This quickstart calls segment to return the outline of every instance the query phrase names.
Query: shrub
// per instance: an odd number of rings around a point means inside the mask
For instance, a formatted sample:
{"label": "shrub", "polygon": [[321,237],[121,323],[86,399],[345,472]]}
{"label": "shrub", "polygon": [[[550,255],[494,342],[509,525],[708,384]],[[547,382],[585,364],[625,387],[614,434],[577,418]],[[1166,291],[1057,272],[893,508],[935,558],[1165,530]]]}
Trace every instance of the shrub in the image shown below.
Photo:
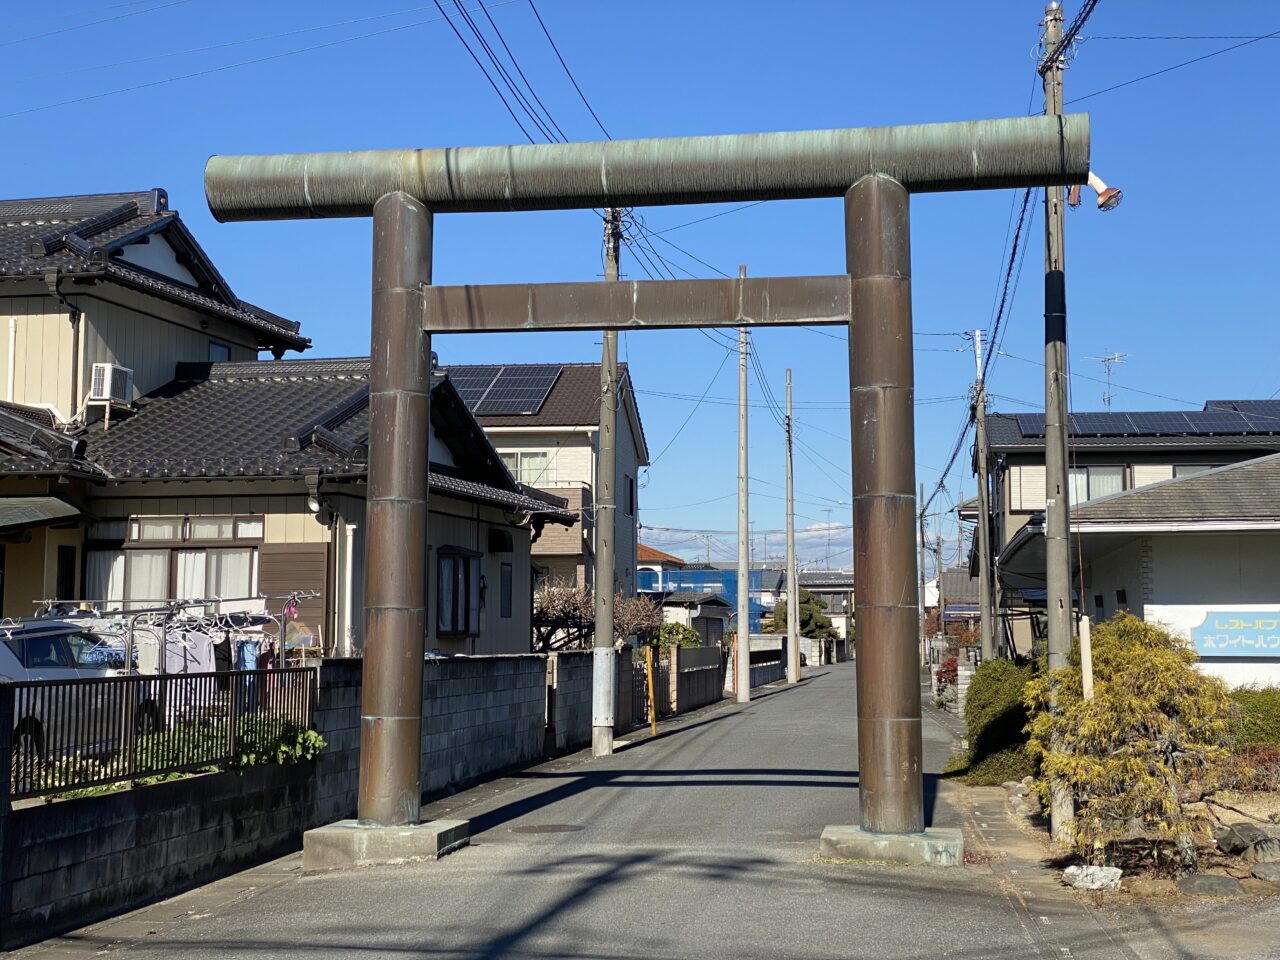
{"label": "shrub", "polygon": [[937,682],[939,686],[952,686],[957,682],[958,676],[958,662],[956,656],[946,656],[941,662],[935,674]]}
{"label": "shrub", "polygon": [[1280,686],[1244,687],[1232,691],[1230,697],[1239,710],[1232,732],[1234,742],[1240,746],[1261,745],[1280,747]]}
{"label": "shrub", "polygon": [[1252,744],[1241,747],[1224,760],[1219,779],[1222,787],[1243,792],[1264,792],[1280,789],[1280,747],[1267,745]]}
{"label": "shrub", "polygon": [[677,623],[663,623],[658,632],[658,643],[661,648],[666,649],[676,647],[689,648],[702,646],[700,635],[693,628]]}
{"label": "shrub", "polygon": [[965,718],[969,749],[968,782],[978,784],[1000,783],[1035,774],[1035,761],[1026,749],[1028,716],[1024,702],[1025,688],[1033,673],[1031,666],[1019,666],[1008,660],[996,659],[979,665],[970,681],[965,702]]}
{"label": "shrub", "polygon": [[[1196,669],[1196,656],[1186,642],[1159,627],[1122,612],[1093,631],[1094,699],[1083,700],[1078,646],[1072,650],[1070,666],[1033,678],[1027,685],[1026,703],[1031,712],[1029,751],[1041,764],[1040,792],[1047,803],[1056,789],[1072,793],[1078,806],[1071,837],[1075,851],[1093,863],[1108,859],[1116,844],[1136,835],[1174,843],[1183,868],[1195,867],[1194,822],[1184,807],[1215,788],[1216,772],[1225,753],[1232,707],[1223,682]],[[1058,710],[1050,713],[1051,683]]]}

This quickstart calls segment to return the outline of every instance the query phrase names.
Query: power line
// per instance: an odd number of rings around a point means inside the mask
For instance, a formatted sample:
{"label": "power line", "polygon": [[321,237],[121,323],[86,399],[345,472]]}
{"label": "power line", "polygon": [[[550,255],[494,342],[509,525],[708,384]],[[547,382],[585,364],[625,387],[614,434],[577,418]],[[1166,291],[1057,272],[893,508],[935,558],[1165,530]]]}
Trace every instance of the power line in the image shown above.
{"label": "power line", "polygon": [[611,135],[600,120],[594,109],[586,97],[569,67],[561,54],[546,25],[539,13],[533,1],[529,0],[530,7],[552,49],[577,93],[591,115],[596,124],[608,139],[613,140]]}
{"label": "power line", "polygon": [[[433,17],[359,35],[337,39],[296,49],[235,62],[156,80],[144,82],[17,110],[0,115],[1,120],[71,105],[88,102],[190,79],[203,77],[242,67],[265,63],[358,41],[386,35],[440,21],[442,17]],[[516,0],[497,0],[491,5],[499,6]]]}
{"label": "power line", "polygon": [[1059,42],[1045,57],[1038,68],[1038,73],[1042,76],[1055,66],[1064,51],[1068,50],[1076,38],[1080,30],[1091,15],[1100,0],[1085,0],[1078,14],[1064,33]]}
{"label": "power line", "polygon": [[660,460],[665,453],[669,450],[691,420],[711,390],[723,369],[730,355],[727,350],[721,359],[720,363],[703,393],[675,433],[659,453],[650,460],[650,468]]}
{"label": "power line", "polygon": [[448,23],[451,29],[473,60],[515,123],[530,144],[537,142],[517,116],[514,110],[478,57],[451,19],[446,13],[440,1],[435,0],[435,5],[441,15]]}
{"label": "power line", "polygon": [[985,381],[996,352],[997,342],[1001,335],[1001,327],[1007,315],[1006,308],[1010,302],[1010,288],[1018,258],[1018,250],[1030,203],[1032,191],[1029,187],[1024,192],[1008,260],[1003,278],[999,302],[987,340],[991,347],[983,361],[982,374]]}
{"label": "power line", "polygon": [[[191,2],[191,0],[170,0],[168,2],[140,10],[135,10],[83,23],[60,28],[32,35],[0,41],[0,47],[7,47],[30,41],[68,33],[79,30],[170,8]],[[120,4],[116,6],[124,6],[133,4]]]}
{"label": "power line", "polygon": [[763,200],[744,204],[731,209],[688,221],[653,232],[654,237],[677,230],[742,211],[769,202]]}
{"label": "power line", "polygon": [[1137,77],[1066,101],[1064,106],[1076,103],[1138,83],[1242,48],[1260,41],[1280,37],[1280,29],[1265,35],[1251,38],[1242,42]]}
{"label": "power line", "polygon": [[1192,41],[1215,40],[1258,40],[1274,38],[1275,34],[1265,35],[1250,34],[1252,35],[1090,35],[1078,38],[1082,41],[1100,40],[1105,41]]}

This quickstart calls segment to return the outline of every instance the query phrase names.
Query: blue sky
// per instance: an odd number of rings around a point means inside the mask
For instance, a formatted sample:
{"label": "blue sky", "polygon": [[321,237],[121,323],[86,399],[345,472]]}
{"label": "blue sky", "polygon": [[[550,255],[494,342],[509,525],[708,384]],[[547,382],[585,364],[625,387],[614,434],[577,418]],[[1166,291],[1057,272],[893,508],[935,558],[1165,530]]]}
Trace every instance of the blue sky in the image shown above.
{"label": "blue sky", "polygon": [[[164,0],[106,3],[71,0],[52,12],[14,4],[0,52],[3,195],[11,197],[163,188],[240,296],[302,322],[318,356],[368,353],[369,221],[216,224],[204,205],[201,171],[210,154],[515,143],[524,138],[434,5],[405,0],[274,2]],[[1065,81],[1068,109],[1092,113],[1094,168],[1126,193],[1121,210],[1104,216],[1085,206],[1067,216],[1068,296],[1074,409],[1101,408],[1100,355],[1118,350],[1129,357],[1116,371],[1116,409],[1190,409],[1211,398],[1269,396],[1280,388],[1273,226],[1280,218],[1274,186],[1276,38],[1074,103],[1070,100],[1241,42],[1237,40],[1109,40],[1102,37],[1168,35],[1256,36],[1280,30],[1280,11],[1271,2],[1098,4]],[[874,125],[1013,116],[1040,109],[1033,59],[1044,5],[1034,0],[974,4],[827,2],[604,2],[535,0],[552,36],[605,127],[615,138]],[[736,522],[736,363],[716,336],[689,332],[627,333],[620,351],[632,366],[651,452],[662,456],[642,479],[641,516],[650,541],[689,556],[703,555],[693,530],[731,530]],[[958,332],[990,325],[1016,193],[1004,191],[917,197],[912,212],[919,480],[933,488],[964,416],[974,362]],[[783,438],[756,377],[781,399],[785,368],[794,370],[797,429],[796,485],[803,560],[824,557],[831,523],[831,565],[849,564],[847,355],[838,331],[757,330],[751,438],[752,515],[758,532],[782,528]],[[843,265],[839,200],[762,204],[674,230],[654,244],[680,276],[733,273],[741,262],[756,276],[841,272]],[[436,224],[435,279],[437,283],[585,280],[600,274],[600,222],[581,212],[442,216]],[[988,387],[996,410],[1024,412],[1042,403],[1041,205],[1037,196],[1026,259]],[[571,140],[602,137],[546,41],[526,0],[489,0],[490,12],[538,94]],[[599,338],[588,333],[437,337],[441,362],[596,361]],[[652,232],[732,209],[732,205],[641,210]],[[958,468],[935,507],[974,491],[974,479]],[[759,533],[755,556],[781,555],[782,538]],[[712,558],[732,559],[732,534],[713,540]],[[623,250],[623,276],[644,277],[631,250]]]}

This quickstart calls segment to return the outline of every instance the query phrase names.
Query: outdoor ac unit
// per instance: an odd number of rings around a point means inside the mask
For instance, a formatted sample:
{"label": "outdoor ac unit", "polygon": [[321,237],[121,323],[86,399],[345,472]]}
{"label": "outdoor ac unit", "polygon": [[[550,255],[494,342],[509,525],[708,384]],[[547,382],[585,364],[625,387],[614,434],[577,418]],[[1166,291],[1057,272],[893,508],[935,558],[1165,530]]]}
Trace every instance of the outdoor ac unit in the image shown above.
{"label": "outdoor ac unit", "polygon": [[89,400],[94,401],[127,404],[132,403],[133,383],[133,370],[111,363],[94,363],[92,369],[92,380]]}

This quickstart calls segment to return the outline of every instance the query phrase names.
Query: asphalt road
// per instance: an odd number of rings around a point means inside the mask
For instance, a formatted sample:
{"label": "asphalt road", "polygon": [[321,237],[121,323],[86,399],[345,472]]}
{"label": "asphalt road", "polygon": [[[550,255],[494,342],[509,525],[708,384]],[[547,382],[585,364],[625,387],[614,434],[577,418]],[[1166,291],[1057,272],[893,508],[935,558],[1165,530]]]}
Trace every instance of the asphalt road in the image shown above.
{"label": "asphalt road", "polygon": [[[947,870],[817,862],[817,840],[824,825],[856,822],[857,796],[854,671],[847,664],[811,670],[802,685],[769,687],[748,706],[724,705],[665,727],[656,739],[634,741],[606,760],[577,754],[429,807],[431,815],[471,818],[473,845],[439,862],[302,877],[294,857],[29,951],[34,957],[108,955],[207,958],[465,958],[766,960],[840,958],[1136,957],[1111,926],[1052,883],[1019,892],[1018,871],[978,864]],[[934,804],[934,822],[982,832],[1003,810],[985,813],[945,789]],[[950,753],[951,734],[925,713],[926,770],[937,773]],[[1160,950],[1141,957],[1181,955]]]}

